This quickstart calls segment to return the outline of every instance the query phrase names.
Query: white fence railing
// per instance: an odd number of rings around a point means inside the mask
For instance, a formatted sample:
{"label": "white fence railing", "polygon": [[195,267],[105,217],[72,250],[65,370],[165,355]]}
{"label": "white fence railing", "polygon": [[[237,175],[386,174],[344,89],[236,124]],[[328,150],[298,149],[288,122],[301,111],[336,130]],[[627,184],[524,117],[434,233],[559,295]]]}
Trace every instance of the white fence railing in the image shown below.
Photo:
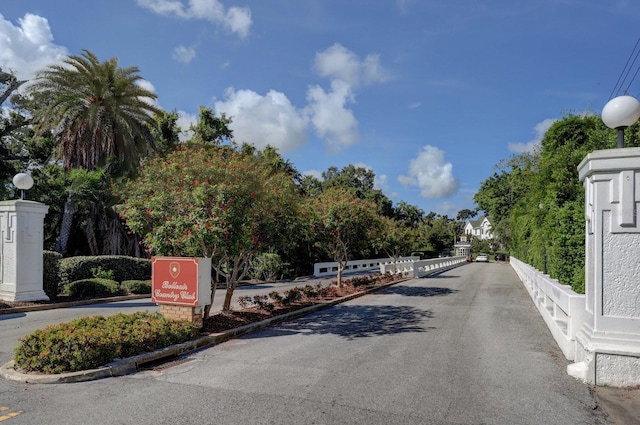
{"label": "white fence railing", "polygon": [[[387,256],[386,258],[368,259],[349,261],[343,272],[345,274],[363,271],[379,271],[382,264],[393,260]],[[338,271],[338,262],[323,262],[314,264],[314,276],[319,277],[337,275]],[[419,260],[419,257],[415,256],[413,257],[399,257],[403,260]]]}
{"label": "white fence railing", "polygon": [[456,257],[450,257],[421,260],[412,258],[413,259],[401,259],[395,262],[392,261],[381,264],[380,270],[381,274],[389,273],[394,274],[401,274],[418,278],[423,277],[452,268],[467,262],[467,257],[463,256]]}
{"label": "white fence railing", "polygon": [[584,322],[586,313],[585,295],[575,293],[569,285],[564,285],[514,257],[510,257],[510,264],[520,278],[535,304],[557,343],[568,360],[575,360],[575,337]]}

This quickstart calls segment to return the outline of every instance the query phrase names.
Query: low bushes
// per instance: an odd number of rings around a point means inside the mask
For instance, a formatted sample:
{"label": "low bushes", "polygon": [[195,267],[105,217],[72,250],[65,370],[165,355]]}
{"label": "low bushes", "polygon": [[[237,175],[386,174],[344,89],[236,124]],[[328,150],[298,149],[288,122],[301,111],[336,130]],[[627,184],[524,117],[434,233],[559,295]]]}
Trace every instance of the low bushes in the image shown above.
{"label": "low bushes", "polygon": [[46,373],[50,374],[86,370],[102,366],[118,358],[129,357],[194,339],[199,333],[199,328],[190,322],[169,320],[157,313],[140,312],[128,315],[120,313],[106,318],[102,316],[88,317],[38,330],[21,340],[20,345],[16,348],[14,360],[16,367],[24,371]]}
{"label": "low bushes", "polygon": [[121,282],[127,280],[147,280],[151,279],[151,261],[148,259],[137,258],[125,256],[78,256],[74,257],[64,258],[59,261],[60,269],[60,286],[61,288],[74,281],[103,276],[95,276],[95,270],[99,269],[112,272],[112,279]]}
{"label": "low bushes", "polygon": [[314,286],[306,285],[303,287],[295,287],[288,290],[281,294],[275,290],[266,295],[244,296],[238,298],[238,302],[242,309],[254,307],[260,310],[271,312],[278,308],[285,307],[296,303],[305,302],[311,303],[323,299],[330,299],[348,295],[375,285],[394,281],[398,277],[390,274],[381,275],[359,276],[344,280],[342,287],[337,286],[335,282],[328,286],[324,286],[320,284]]}
{"label": "low bushes", "polygon": [[151,286],[150,281],[146,280],[127,280],[122,282],[121,281],[121,286],[127,293],[134,294],[151,294]]}
{"label": "low bushes", "polygon": [[63,288],[62,294],[73,299],[110,297],[131,294],[151,294],[151,286],[150,281],[142,280],[129,280],[119,283],[114,280],[103,278],[93,278],[78,280],[70,283]]}
{"label": "low bushes", "polygon": [[118,282],[109,279],[99,278],[94,278],[90,279],[83,279],[72,282],[65,286],[62,293],[74,299],[89,298],[99,298],[121,295],[125,294]]}

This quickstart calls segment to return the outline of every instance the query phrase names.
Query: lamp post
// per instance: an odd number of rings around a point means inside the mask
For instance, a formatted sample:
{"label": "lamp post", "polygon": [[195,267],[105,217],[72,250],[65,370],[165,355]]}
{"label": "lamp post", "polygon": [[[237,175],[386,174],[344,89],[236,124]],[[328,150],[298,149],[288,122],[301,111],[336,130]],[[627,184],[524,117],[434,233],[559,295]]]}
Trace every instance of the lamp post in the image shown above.
{"label": "lamp post", "polygon": [[25,191],[30,189],[33,187],[34,181],[30,175],[26,173],[17,173],[13,178],[13,183],[21,192],[21,199],[24,200],[25,198]]}
{"label": "lamp post", "polygon": [[601,117],[605,125],[610,128],[617,130],[617,148],[624,148],[624,130],[640,119],[640,102],[634,97],[627,95],[623,95],[612,99],[605,105],[602,111]]}

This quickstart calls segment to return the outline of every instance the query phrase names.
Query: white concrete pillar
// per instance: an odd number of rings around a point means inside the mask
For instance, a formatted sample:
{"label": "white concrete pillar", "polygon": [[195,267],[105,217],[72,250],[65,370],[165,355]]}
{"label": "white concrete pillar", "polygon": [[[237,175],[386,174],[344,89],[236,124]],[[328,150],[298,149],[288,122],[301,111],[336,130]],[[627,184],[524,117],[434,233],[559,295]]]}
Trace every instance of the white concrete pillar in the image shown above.
{"label": "white concrete pillar", "polygon": [[44,218],[48,210],[48,206],[37,202],[24,200],[0,201],[0,299],[8,301],[33,301],[49,299],[43,289],[43,226]]}
{"label": "white concrete pillar", "polygon": [[578,166],[579,176],[585,187],[586,243],[586,268],[585,272],[586,320],[576,336],[576,363],[568,367],[568,373],[591,384],[624,387],[640,385],[640,223],[638,219],[638,209],[640,202],[640,148],[623,148],[598,151],[589,154]]}

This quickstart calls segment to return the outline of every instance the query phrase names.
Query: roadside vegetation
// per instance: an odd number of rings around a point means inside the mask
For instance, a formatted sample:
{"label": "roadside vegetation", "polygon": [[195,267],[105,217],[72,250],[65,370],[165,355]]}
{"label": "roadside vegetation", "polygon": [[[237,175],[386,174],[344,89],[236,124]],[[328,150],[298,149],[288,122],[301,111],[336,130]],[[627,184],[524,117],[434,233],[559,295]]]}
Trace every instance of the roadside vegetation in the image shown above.
{"label": "roadside vegetation", "polygon": [[[548,273],[563,284],[571,285],[574,291],[584,294],[585,258],[585,197],[583,183],[579,181],[577,167],[587,154],[595,150],[615,148],[616,144],[616,132],[607,128],[598,115],[569,115],[554,123],[545,134],[538,148],[532,152],[520,154],[504,160],[496,166],[497,171],[482,183],[474,198],[479,209],[483,210],[490,216],[496,241],[509,249],[509,253],[542,271],[546,253]],[[625,147],[640,146],[640,126],[635,124],[625,132]]]}

